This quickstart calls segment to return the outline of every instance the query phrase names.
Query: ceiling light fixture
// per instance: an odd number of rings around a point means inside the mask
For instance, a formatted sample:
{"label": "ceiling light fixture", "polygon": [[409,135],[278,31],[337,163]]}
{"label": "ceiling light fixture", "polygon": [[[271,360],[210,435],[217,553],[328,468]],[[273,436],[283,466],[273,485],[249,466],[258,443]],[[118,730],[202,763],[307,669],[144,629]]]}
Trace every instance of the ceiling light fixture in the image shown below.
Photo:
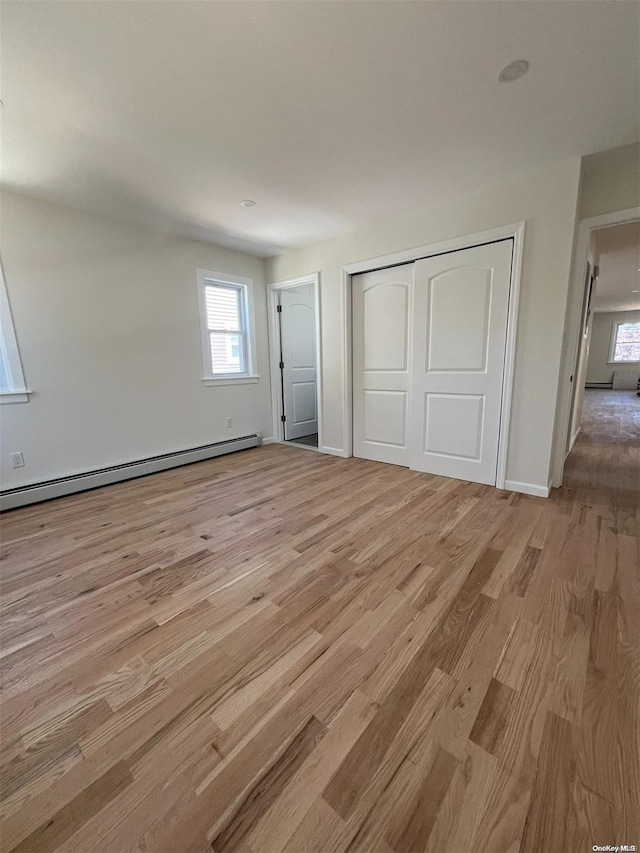
{"label": "ceiling light fixture", "polygon": [[248,208],[254,207],[256,206],[256,202],[250,199],[246,199],[241,201],[241,206]]}
{"label": "ceiling light fixture", "polygon": [[637,290],[633,290],[630,292],[635,293],[639,293],[640,291],[636,289]]}
{"label": "ceiling light fixture", "polygon": [[523,76],[529,68],[529,62],[524,59],[519,59],[511,62],[504,67],[500,72],[498,76],[498,80],[503,83],[508,83],[513,82]]}

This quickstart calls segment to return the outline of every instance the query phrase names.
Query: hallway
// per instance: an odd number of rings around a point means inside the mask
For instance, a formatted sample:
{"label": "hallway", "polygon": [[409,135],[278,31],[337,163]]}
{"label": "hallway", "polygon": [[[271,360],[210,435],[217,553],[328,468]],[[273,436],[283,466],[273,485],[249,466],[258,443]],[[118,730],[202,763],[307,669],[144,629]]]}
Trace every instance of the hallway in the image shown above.
{"label": "hallway", "polygon": [[634,391],[617,391],[594,389],[587,389],[584,400],[582,430],[566,462],[563,493],[567,487],[572,490],[589,490],[589,500],[605,505],[610,499],[618,512],[625,515],[624,519],[619,515],[614,526],[618,532],[637,533],[637,529],[634,525],[640,491],[640,399]]}

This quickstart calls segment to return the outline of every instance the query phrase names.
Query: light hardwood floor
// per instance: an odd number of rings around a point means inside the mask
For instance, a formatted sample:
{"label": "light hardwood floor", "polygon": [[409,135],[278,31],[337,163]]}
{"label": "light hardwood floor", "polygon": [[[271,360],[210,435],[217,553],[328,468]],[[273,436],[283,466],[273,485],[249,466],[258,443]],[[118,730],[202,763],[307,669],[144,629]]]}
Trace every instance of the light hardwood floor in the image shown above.
{"label": "light hardwood floor", "polygon": [[361,460],[345,460],[284,446],[268,446],[4,515],[2,574],[2,851],[87,853],[234,851],[241,853],[367,852],[583,853],[596,844],[639,844],[640,594],[638,559],[640,455],[640,399],[630,394],[588,393],[585,428],[569,460],[566,486],[546,501]]}

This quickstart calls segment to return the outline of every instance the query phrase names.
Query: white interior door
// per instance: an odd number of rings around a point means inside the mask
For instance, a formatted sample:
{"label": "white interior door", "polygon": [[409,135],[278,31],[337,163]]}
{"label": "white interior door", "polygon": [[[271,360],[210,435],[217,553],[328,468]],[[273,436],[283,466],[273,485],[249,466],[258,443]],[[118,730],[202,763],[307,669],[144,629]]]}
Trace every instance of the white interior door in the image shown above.
{"label": "white interior door", "polygon": [[408,445],[411,332],[410,322],[414,267],[413,263],[352,277],[353,377],[353,439],[354,455],[363,458],[405,466],[410,462]]}
{"label": "white interior door", "polygon": [[412,386],[411,469],[495,486],[496,478],[512,254],[512,240],[507,240],[416,261]]}
{"label": "white interior door", "polygon": [[315,295],[313,285],[309,284],[279,291],[280,323],[283,370],[283,395],[285,420],[284,425],[285,441],[318,433],[316,348]]}

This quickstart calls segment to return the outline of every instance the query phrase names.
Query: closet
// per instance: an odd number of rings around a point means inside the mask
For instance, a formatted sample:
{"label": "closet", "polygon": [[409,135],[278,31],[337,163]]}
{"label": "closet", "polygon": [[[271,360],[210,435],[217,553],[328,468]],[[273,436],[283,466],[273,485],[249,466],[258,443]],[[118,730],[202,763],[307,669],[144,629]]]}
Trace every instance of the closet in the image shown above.
{"label": "closet", "polygon": [[513,240],[508,239],[437,255],[401,265],[352,276],[353,380],[353,440],[354,456],[404,466],[416,470],[495,486],[496,480],[512,258]]}

